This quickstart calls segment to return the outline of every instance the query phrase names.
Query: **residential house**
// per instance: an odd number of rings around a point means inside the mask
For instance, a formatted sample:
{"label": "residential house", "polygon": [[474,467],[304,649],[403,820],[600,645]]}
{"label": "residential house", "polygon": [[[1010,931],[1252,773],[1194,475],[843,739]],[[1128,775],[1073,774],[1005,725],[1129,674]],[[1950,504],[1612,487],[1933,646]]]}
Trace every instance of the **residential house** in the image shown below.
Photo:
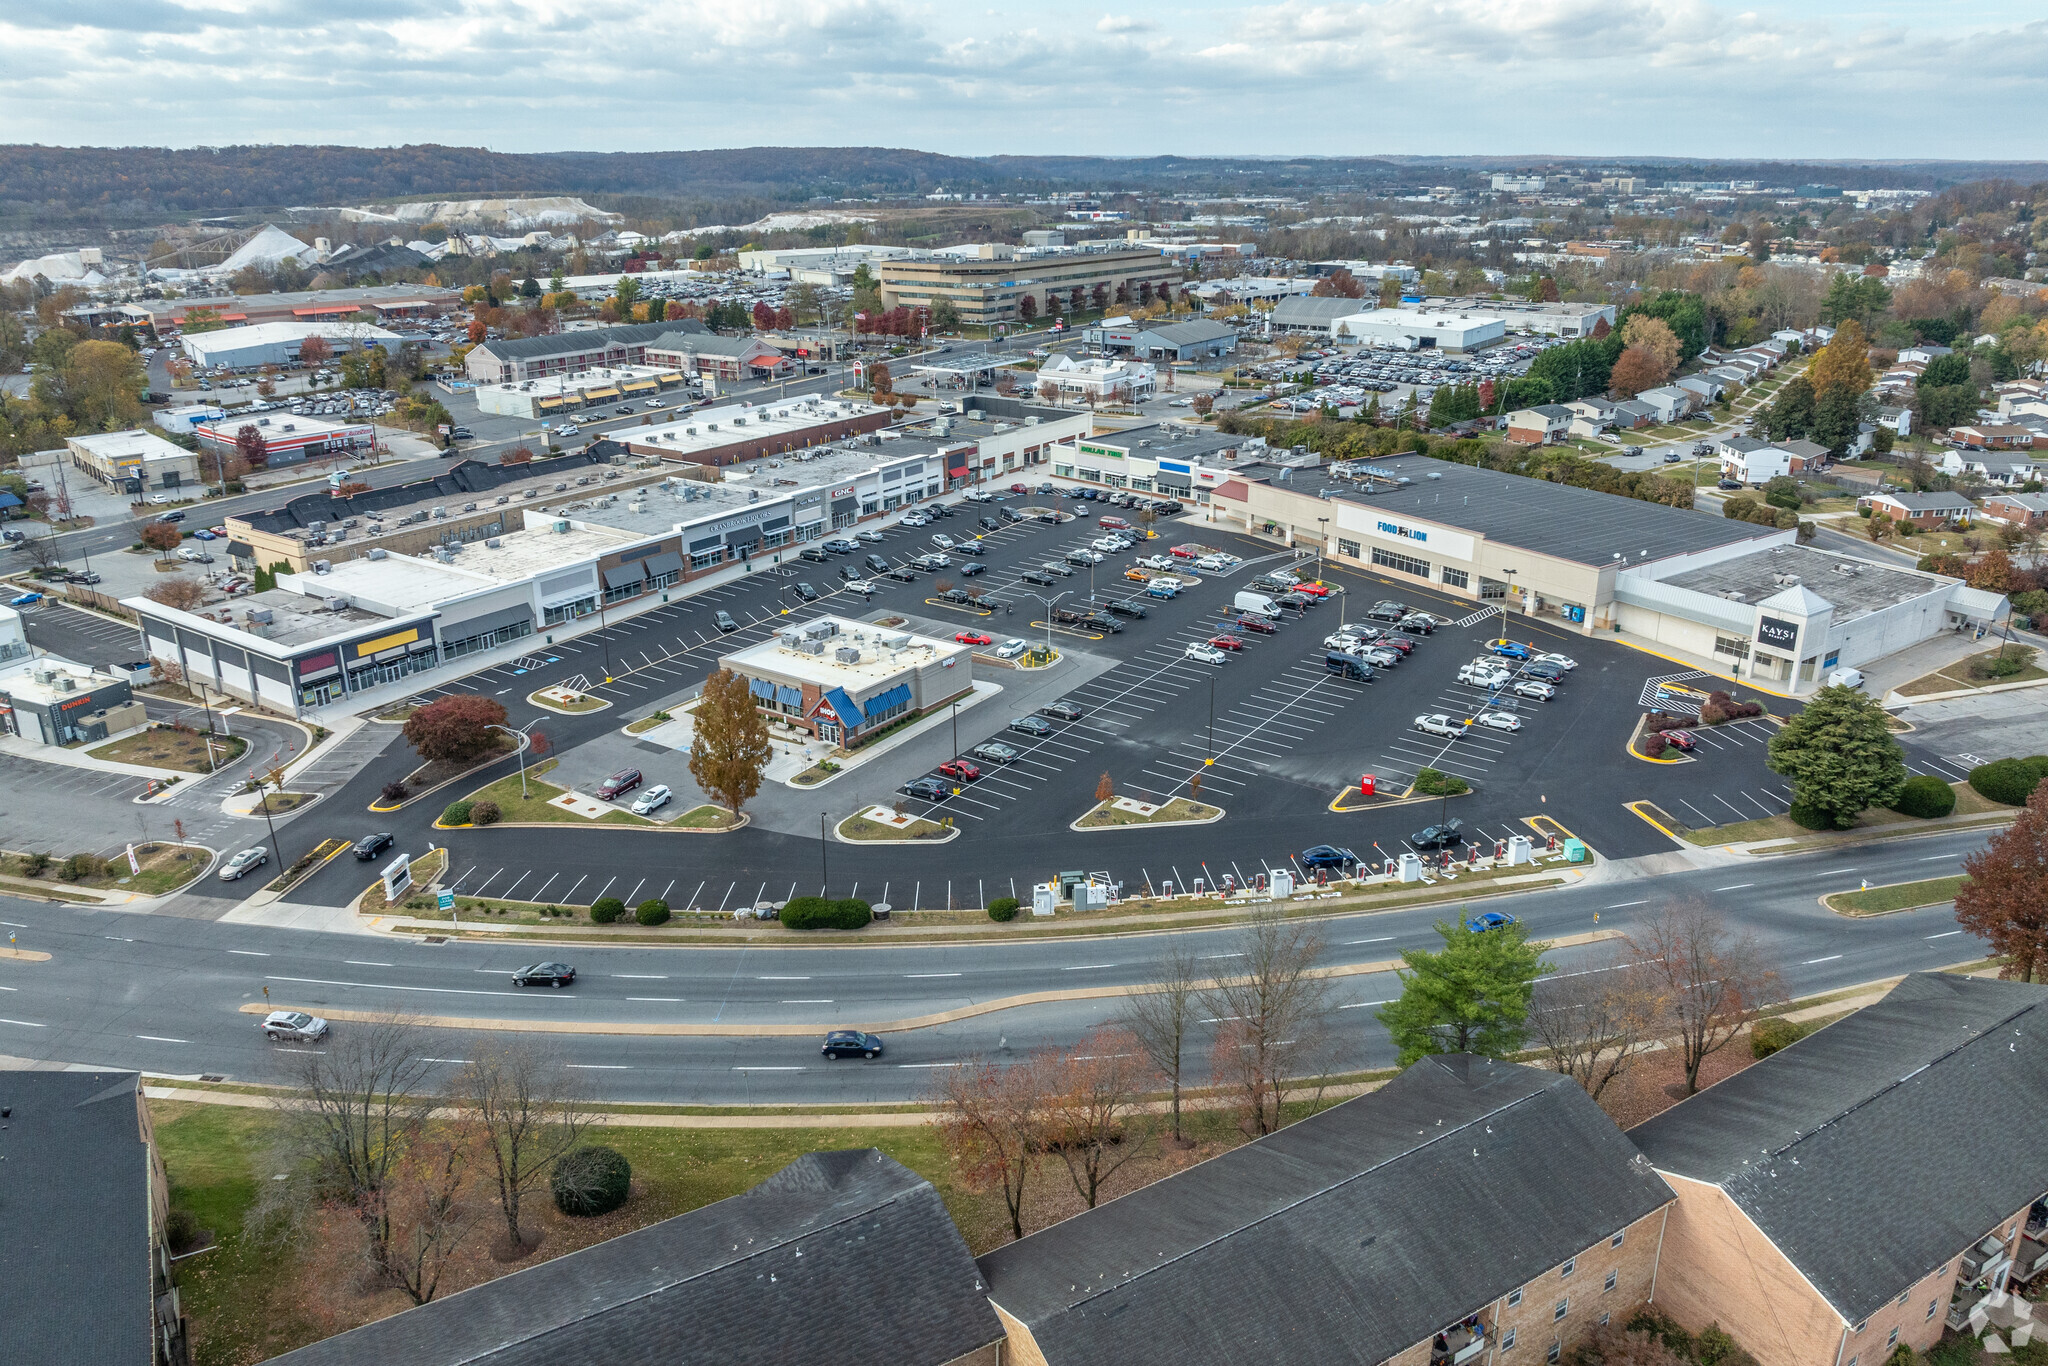
{"label": "residential house", "polygon": [[1635,396],[1635,401],[1648,405],[1656,413],[1658,422],[1667,423],[1678,421],[1690,413],[1698,403],[1698,396],[1683,389],[1668,386],[1644,391]]}
{"label": "residential house", "polygon": [[5,1172],[6,1197],[0,1200],[0,1361],[56,1366],[183,1366],[190,1359],[165,1237],[170,1194],[137,1074],[128,1071],[0,1071],[0,1170]]}
{"label": "residential house", "polygon": [[927,1181],[874,1149],[808,1153],[749,1191],[360,1327],[276,1358],[280,1366],[357,1366],[368,1361],[408,1366],[508,1366],[543,1361],[649,1366],[701,1361],[730,1366],[779,1366],[792,1362],[831,1362],[838,1366],[998,1366],[1004,1331],[986,1297],[984,1283],[940,1196]]}
{"label": "residential house", "polygon": [[1871,507],[1874,514],[1881,512],[1896,521],[1909,522],[1919,530],[1929,530],[1966,519],[1974,513],[1975,507],[1967,498],[1953,492],[1911,493],[1890,490],[1859,496],[1858,507]]}
{"label": "residential house", "polygon": [[1635,430],[1655,425],[1658,420],[1656,409],[1650,405],[1634,399],[1615,404],[1612,415],[1614,428],[1625,430]]}
{"label": "residential house", "polygon": [[1672,387],[1686,390],[1698,396],[1703,404],[1718,402],[1724,395],[1728,386],[1725,382],[1710,374],[1701,373],[1682,377],[1674,381]]}
{"label": "residential house", "polygon": [[2048,494],[2000,491],[1987,495],[1981,505],[1982,515],[1986,520],[2024,528],[2048,526]]}
{"label": "residential house", "polygon": [[1043,1366],[1126,1366],[1133,1362],[1262,1360],[1419,1366],[1552,1361],[1603,1322],[1624,1321],[1652,1297],[1660,1232],[1671,1193],[1577,1083],[1548,1071],[1466,1055],[1425,1058],[1382,1087],[987,1254],[979,1262],[1008,1336],[1005,1361]]}
{"label": "residential house", "polygon": [[1564,405],[1575,417],[1593,422],[1601,426],[1611,425],[1612,415],[1618,404],[1614,401],[1599,396],[1586,396]]}
{"label": "residential house", "polygon": [[1952,347],[1930,344],[1920,344],[1900,349],[1898,359],[1902,362],[1910,362],[1924,365],[1939,357],[1952,354]]}
{"label": "residential house", "polygon": [[2031,1119],[2048,1109],[2048,987],[1932,972],[1905,977],[1885,998],[1772,1055],[1633,1129],[1629,1136],[1678,1195],[1664,1234],[1656,1296],[1659,1307],[1695,1331],[1718,1321],[1764,1366],[1880,1366],[1901,1344],[1926,1353],[1949,1327],[1982,1330],[1981,1304],[2004,1287],[2016,1255],[2031,1269],[2043,1252],[2028,1228],[2030,1212],[2048,1189],[2048,1152]]}
{"label": "residential house", "polygon": [[2026,427],[2008,424],[1978,424],[1951,428],[1948,433],[1951,440],[1970,450],[1998,450],[2031,449],[2034,444],[2034,433]]}
{"label": "residential house", "polygon": [[1771,442],[1749,437],[1729,437],[1719,442],[1716,449],[1721,462],[1723,477],[1758,486],[1772,478],[1799,473],[1826,464],[1827,449],[1809,441],[1799,440]]}
{"label": "residential house", "polygon": [[1913,410],[1906,406],[1880,406],[1877,411],[1877,425],[1890,429],[1898,439],[1912,435]]}
{"label": "residential house", "polygon": [[1506,428],[1508,440],[1525,445],[1553,444],[1564,439],[1574,417],[1572,410],[1562,405],[1546,404],[1514,412],[1508,415]]}

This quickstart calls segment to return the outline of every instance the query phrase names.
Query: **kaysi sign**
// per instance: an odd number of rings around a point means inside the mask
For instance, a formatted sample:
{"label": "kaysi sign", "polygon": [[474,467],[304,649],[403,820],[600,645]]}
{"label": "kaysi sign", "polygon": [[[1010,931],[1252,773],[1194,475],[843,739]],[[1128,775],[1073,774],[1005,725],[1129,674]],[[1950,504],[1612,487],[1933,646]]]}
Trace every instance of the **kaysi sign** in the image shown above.
{"label": "kaysi sign", "polygon": [[1776,649],[1791,651],[1795,649],[1798,631],[1797,623],[1769,617],[1760,617],[1757,630],[1757,643]]}

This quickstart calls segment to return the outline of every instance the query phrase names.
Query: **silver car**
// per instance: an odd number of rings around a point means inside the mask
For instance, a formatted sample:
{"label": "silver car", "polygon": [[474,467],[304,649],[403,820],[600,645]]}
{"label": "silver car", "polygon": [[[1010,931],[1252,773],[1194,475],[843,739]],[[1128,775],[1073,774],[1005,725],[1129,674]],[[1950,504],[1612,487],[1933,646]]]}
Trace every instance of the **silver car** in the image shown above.
{"label": "silver car", "polygon": [[316,1041],[326,1035],[330,1026],[327,1020],[304,1012],[280,1010],[268,1013],[261,1026],[268,1039],[274,1042],[288,1040],[305,1042]]}
{"label": "silver car", "polygon": [[222,866],[218,875],[221,881],[238,881],[248,872],[267,863],[270,859],[267,847],[257,846],[240,851],[229,858]]}

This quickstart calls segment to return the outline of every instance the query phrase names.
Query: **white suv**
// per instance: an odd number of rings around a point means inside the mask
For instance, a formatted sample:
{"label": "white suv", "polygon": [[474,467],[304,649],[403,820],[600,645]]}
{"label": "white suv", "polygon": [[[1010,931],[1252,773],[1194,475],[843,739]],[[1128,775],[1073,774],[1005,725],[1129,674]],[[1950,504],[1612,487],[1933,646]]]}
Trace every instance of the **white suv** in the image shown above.
{"label": "white suv", "polygon": [[270,1012],[263,1021],[261,1026],[267,1038],[273,1042],[287,1040],[306,1042],[316,1041],[326,1035],[330,1027],[328,1020],[302,1012],[281,1010]]}
{"label": "white suv", "polygon": [[1493,690],[1506,686],[1511,680],[1511,675],[1504,670],[1483,668],[1475,664],[1462,667],[1457,674],[1457,682],[1489,690]]}

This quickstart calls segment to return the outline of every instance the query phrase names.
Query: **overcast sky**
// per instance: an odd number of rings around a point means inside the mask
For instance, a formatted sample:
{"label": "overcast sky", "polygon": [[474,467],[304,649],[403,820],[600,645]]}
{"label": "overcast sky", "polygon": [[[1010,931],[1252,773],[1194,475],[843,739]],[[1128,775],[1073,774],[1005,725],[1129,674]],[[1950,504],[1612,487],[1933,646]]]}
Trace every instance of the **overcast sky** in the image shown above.
{"label": "overcast sky", "polygon": [[2039,0],[1765,0],[1749,7],[1706,0],[1118,0],[1113,5],[915,0],[158,0],[27,0],[0,8],[0,141],[74,145],[445,142],[508,151],[643,150],[771,145],[889,145],[957,154],[1509,154],[1996,158],[2048,158],[2048,19]]}

